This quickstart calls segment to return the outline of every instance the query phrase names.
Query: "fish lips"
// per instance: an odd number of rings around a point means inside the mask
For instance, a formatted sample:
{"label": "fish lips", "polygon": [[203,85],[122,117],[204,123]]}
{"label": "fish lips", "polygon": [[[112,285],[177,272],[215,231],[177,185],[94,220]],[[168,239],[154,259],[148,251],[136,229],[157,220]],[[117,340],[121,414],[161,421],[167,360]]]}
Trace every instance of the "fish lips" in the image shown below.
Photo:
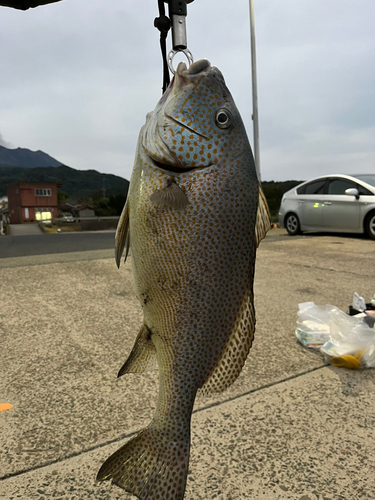
{"label": "fish lips", "polygon": [[[166,164],[156,160],[157,159],[150,157],[152,156],[147,155],[152,165],[160,170],[170,173],[181,175],[195,171],[199,171],[214,166],[213,162],[207,165],[191,166],[183,166],[180,164]],[[177,163],[180,160],[176,160]]]}

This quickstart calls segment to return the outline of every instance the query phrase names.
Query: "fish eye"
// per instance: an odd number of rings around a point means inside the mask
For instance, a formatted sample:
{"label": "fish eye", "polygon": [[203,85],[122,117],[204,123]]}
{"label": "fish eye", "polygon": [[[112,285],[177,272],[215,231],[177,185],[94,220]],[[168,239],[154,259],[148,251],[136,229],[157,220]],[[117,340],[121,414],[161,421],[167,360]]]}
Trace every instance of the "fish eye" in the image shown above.
{"label": "fish eye", "polygon": [[229,128],[232,124],[233,122],[233,118],[231,113],[227,109],[223,108],[218,110],[215,115],[215,119],[216,125],[220,128],[225,129]]}

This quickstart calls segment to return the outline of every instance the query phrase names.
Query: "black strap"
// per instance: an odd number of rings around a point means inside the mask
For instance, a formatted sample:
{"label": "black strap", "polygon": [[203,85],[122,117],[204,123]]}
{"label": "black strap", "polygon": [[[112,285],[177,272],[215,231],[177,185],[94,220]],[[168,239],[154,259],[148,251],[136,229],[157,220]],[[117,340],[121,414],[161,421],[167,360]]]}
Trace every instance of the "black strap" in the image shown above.
{"label": "black strap", "polygon": [[170,78],[168,64],[167,60],[166,43],[168,32],[170,28],[170,20],[165,14],[164,0],[158,0],[159,12],[159,17],[154,19],[154,25],[160,32],[160,45],[162,54],[163,62],[163,86],[162,88],[164,93],[168,86],[170,82]]}
{"label": "black strap", "polygon": [[43,5],[56,2],[61,0],[0,0],[0,6],[5,6],[15,8],[15,9],[26,10],[30,8],[36,7],[40,5]]}

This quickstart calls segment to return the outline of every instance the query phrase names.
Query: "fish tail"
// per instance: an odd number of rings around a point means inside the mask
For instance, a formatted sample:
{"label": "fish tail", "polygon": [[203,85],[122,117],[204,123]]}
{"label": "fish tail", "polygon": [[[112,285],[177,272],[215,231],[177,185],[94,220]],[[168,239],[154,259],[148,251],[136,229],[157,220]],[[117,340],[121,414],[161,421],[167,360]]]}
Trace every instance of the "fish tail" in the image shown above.
{"label": "fish tail", "polygon": [[107,459],[100,469],[97,476],[98,481],[112,479],[112,482],[142,500],[183,500],[188,470],[190,444],[190,440],[176,441],[178,440],[168,441],[166,434],[151,428],[146,428]]}

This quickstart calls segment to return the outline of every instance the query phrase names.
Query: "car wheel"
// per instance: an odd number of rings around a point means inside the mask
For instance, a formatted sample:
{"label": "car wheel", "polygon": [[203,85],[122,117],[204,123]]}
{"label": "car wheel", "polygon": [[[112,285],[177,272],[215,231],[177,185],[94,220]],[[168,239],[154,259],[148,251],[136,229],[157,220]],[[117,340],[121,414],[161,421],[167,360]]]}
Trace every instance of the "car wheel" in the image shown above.
{"label": "car wheel", "polygon": [[288,214],[285,220],[285,227],[288,233],[293,236],[301,233],[299,220],[297,216],[293,213],[289,214]]}
{"label": "car wheel", "polygon": [[365,223],[365,230],[369,238],[374,239],[375,241],[375,212],[371,212],[366,218]]}

